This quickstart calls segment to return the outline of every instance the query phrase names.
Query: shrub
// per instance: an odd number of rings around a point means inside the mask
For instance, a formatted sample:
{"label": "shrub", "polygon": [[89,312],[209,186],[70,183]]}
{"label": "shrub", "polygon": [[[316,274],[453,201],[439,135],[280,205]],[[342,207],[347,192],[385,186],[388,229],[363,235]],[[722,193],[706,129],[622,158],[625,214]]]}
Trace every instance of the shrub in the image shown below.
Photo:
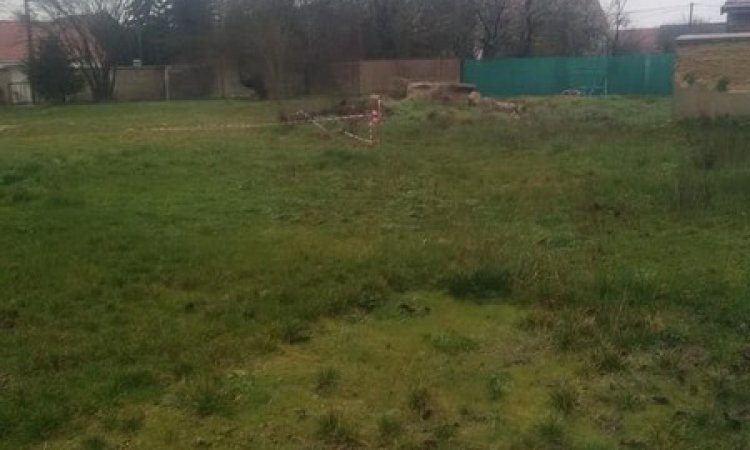
{"label": "shrub", "polygon": [[729,91],[730,80],[725,76],[719,79],[716,84],[716,91],[721,93],[725,93]]}
{"label": "shrub", "polygon": [[52,34],[38,41],[36,57],[26,62],[26,68],[30,82],[35,92],[43,98],[49,101],[64,103],[69,95],[76,93],[83,87],[83,81],[74,68],[63,44],[59,38]]}

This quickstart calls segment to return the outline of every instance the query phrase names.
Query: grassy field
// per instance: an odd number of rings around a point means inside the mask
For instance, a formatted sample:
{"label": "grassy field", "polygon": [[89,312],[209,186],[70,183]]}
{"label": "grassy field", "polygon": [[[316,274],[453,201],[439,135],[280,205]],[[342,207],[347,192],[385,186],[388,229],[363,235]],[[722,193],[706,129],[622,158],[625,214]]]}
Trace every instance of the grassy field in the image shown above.
{"label": "grassy field", "polygon": [[380,149],[364,148],[305,126],[263,130],[212,130],[166,133],[146,131],[154,126],[213,125],[273,120],[278,112],[273,104],[217,102],[112,105],[0,110],[0,125],[19,125],[0,132],[0,449],[338,449],[361,448],[436,449],[750,449],[750,280],[747,269],[750,243],[750,129],[741,123],[672,123],[669,99],[601,98],[528,99],[528,113],[519,120],[477,110],[405,102],[390,106]]}

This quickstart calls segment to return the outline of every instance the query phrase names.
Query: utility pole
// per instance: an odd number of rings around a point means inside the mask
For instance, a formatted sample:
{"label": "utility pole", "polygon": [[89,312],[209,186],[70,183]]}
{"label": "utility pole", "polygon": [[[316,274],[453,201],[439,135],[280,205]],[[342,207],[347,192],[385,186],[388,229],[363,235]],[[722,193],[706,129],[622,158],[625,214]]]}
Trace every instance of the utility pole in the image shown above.
{"label": "utility pole", "polygon": [[689,21],[689,25],[692,26],[694,21],[694,11],[695,3],[691,1],[690,6]]}
{"label": "utility pole", "polygon": [[[30,7],[30,0],[24,0],[24,8],[26,29],[27,49],[27,54],[28,62],[33,62],[35,58],[33,39],[32,21]],[[29,83],[32,104],[36,104],[36,96],[33,84]]]}

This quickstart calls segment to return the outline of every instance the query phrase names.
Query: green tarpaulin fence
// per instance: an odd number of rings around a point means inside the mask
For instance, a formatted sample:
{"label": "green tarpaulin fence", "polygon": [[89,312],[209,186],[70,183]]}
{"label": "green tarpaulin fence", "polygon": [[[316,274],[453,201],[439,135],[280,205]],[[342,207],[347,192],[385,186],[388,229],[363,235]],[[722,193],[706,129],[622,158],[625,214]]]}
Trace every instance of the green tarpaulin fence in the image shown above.
{"label": "green tarpaulin fence", "polygon": [[669,54],[650,55],[523,58],[510,58],[479,60],[464,60],[462,66],[462,80],[466,83],[475,84],[482,95],[497,96],[546,95],[558,94],[566,90],[573,89],[589,94],[672,95],[675,55]]}

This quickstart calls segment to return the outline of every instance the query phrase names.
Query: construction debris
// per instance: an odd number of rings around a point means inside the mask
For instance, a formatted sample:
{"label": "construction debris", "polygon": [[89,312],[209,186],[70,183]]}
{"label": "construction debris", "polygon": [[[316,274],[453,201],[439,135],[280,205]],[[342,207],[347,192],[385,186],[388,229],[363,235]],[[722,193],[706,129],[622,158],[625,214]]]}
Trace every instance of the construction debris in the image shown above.
{"label": "construction debris", "polygon": [[470,95],[476,91],[476,86],[469,84],[450,82],[411,82],[407,87],[407,97],[417,99],[425,99],[441,101],[445,103],[466,104]]}

